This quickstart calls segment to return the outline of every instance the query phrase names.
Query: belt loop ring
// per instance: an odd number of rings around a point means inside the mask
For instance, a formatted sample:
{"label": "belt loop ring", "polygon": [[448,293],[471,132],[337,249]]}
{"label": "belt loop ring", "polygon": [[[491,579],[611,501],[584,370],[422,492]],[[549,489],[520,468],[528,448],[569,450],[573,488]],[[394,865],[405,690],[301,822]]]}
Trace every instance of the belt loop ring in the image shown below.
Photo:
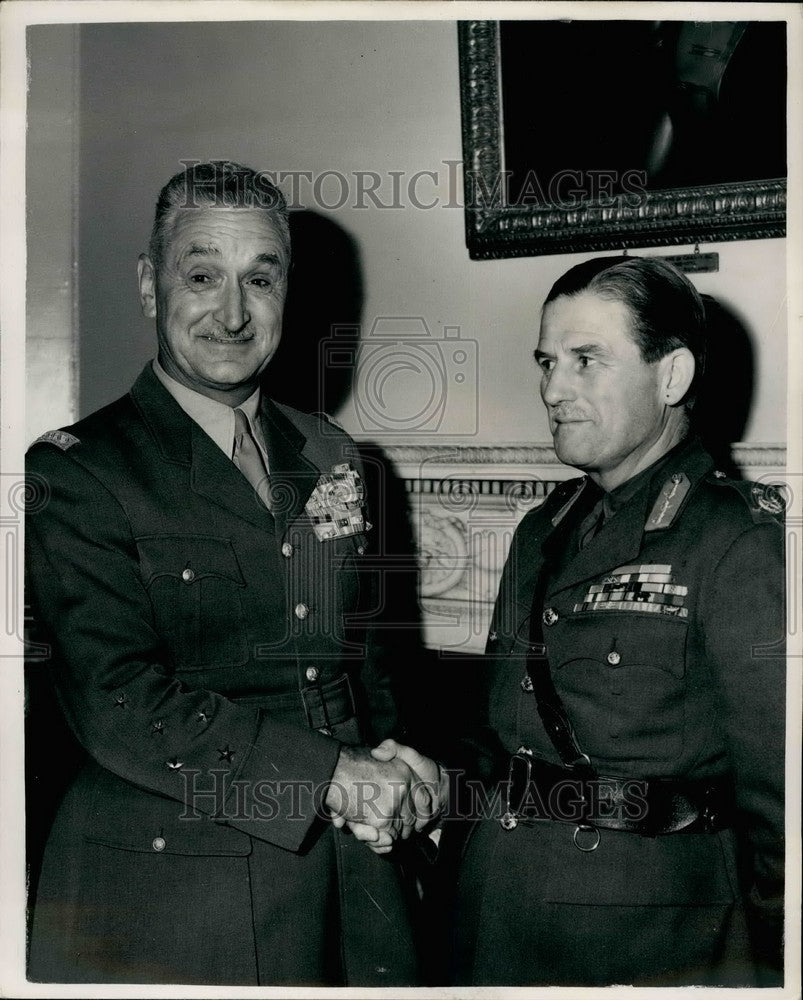
{"label": "belt loop ring", "polygon": [[[601,835],[599,829],[592,825],[586,824],[580,824],[576,826],[573,835],[573,842],[575,847],[580,851],[584,853],[590,853],[596,850],[599,845],[601,839]],[[578,834],[581,832],[592,831],[596,834],[596,839],[592,846],[581,846],[578,840]]]}

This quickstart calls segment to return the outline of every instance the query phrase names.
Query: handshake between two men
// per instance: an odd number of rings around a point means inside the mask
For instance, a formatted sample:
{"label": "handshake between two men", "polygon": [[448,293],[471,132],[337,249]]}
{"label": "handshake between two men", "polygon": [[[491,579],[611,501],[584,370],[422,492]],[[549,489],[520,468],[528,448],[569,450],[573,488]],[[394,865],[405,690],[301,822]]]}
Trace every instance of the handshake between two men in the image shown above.
{"label": "handshake between two men", "polygon": [[421,832],[436,820],[446,805],[448,777],[440,766],[411,747],[386,739],[374,749],[343,747],[324,802],[336,828],[346,827],[376,854],[384,854],[391,851],[397,838],[406,839],[414,832]]}

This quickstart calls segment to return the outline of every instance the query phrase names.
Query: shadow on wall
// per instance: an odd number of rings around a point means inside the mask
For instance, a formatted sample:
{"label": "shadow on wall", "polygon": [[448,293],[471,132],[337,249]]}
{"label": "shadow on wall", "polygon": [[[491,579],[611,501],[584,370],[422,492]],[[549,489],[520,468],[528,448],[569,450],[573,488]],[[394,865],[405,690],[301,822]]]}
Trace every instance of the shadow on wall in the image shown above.
{"label": "shadow on wall", "polygon": [[[303,411],[336,414],[352,392],[360,335],[363,301],[363,280],[359,249],[352,237],[333,220],[313,211],[303,210],[290,213],[293,262],[290,275],[281,343],[264,376],[264,387],[271,397]],[[374,524],[370,537],[368,561],[378,576],[378,604],[371,619],[391,674],[391,681],[409,738],[421,728],[420,669],[424,661],[418,593],[418,569],[410,506],[404,484],[380,447],[371,441],[360,441],[359,446],[370,504],[368,517]]]}
{"label": "shadow on wall", "polygon": [[335,222],[313,211],[303,210],[289,214],[293,257],[284,314],[282,341],[265,374],[265,388],[272,398],[306,412],[324,411],[330,414],[336,412],[346,400],[351,390],[363,302],[363,282],[359,251],[352,237]]}
{"label": "shadow on wall", "polygon": [[755,365],[753,346],[749,332],[731,309],[711,296],[702,295],[706,312],[708,338],[706,364],[692,415],[692,424],[718,467],[737,478],[741,476],[731,457],[731,445],[743,440],[753,401]]}

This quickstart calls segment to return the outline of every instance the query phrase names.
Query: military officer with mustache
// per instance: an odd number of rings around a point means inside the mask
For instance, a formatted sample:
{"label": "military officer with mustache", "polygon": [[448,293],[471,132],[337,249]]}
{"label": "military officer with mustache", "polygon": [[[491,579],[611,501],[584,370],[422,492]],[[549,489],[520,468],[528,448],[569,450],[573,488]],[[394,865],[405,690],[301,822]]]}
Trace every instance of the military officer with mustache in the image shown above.
{"label": "military officer with mustache", "polygon": [[29,975],[37,981],[278,985],[412,986],[417,972],[401,868],[363,847],[344,827],[359,823],[363,840],[404,838],[427,817],[414,816],[410,798],[413,771],[401,760],[376,761],[366,748],[397,731],[397,711],[379,646],[356,622],[372,618],[381,599],[359,568],[372,544],[365,488],[353,441],[325,420],[270,401],[260,390],[260,377],[279,344],[290,257],[287,211],[282,195],[264,176],[235,163],[220,161],[187,167],[166,185],[159,197],[149,250],[138,262],[141,310],[157,324],[158,352],[126,396],[71,426],[42,435],[27,456],[30,488],[40,499],[26,521],[29,596],[49,635],[52,678],[66,719],[86,753],[86,763],[67,792],[49,837],[34,907]]}

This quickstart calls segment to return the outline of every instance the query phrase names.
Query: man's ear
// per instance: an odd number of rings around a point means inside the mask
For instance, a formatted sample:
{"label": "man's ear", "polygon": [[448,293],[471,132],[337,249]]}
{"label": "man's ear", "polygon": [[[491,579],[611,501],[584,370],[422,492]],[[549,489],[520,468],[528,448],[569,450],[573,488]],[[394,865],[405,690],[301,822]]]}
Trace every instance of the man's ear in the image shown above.
{"label": "man's ear", "polygon": [[139,293],[142,312],[146,318],[156,318],[156,278],[154,265],[148,255],[143,253],[138,257],[138,273]]}
{"label": "man's ear", "polygon": [[667,355],[660,359],[661,371],[661,385],[664,402],[668,405],[673,406],[679,404],[685,397],[693,381],[696,367],[695,359],[690,350],[684,347],[675,349]]}

